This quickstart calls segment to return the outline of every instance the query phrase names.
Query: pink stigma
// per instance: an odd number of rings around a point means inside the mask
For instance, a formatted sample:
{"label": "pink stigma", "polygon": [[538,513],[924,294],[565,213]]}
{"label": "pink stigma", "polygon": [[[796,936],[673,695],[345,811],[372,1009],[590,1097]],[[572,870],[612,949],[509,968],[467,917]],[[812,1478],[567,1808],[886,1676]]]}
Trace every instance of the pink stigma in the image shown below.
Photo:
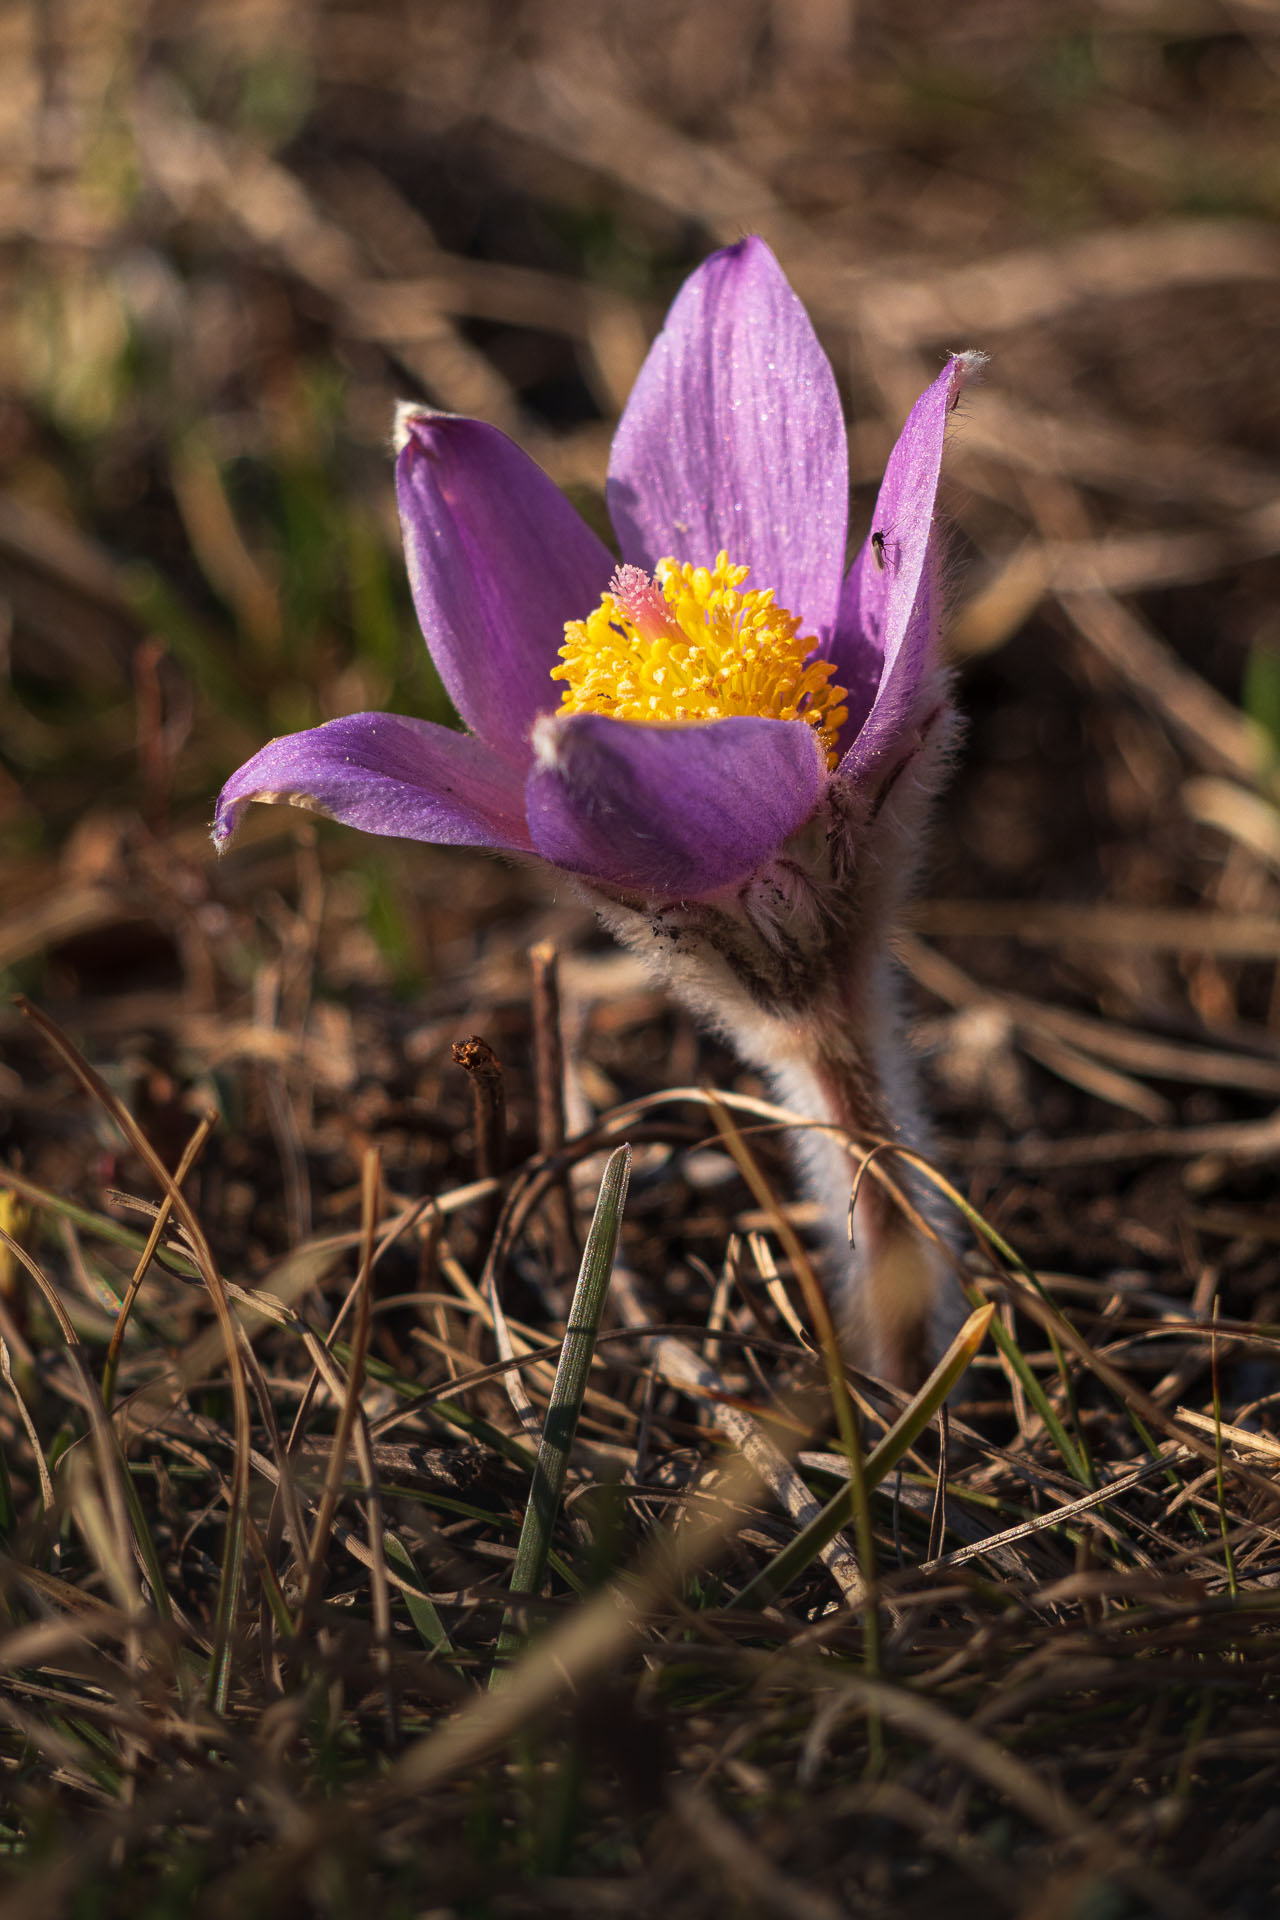
{"label": "pink stigma", "polygon": [[661,587],[640,568],[627,563],[616,570],[610,582],[610,591],[625,612],[636,633],[647,642],[674,634],[677,630]]}

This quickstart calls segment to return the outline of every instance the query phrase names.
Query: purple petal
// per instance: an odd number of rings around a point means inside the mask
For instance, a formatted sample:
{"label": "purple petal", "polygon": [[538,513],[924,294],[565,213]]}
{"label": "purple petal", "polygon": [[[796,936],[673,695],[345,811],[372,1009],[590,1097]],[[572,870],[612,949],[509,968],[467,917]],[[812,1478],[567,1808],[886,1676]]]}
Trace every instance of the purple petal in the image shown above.
{"label": "purple petal", "polygon": [[872,707],[883,672],[883,605],[868,598],[866,610],[863,605],[864,573],[869,563],[877,583],[885,578],[876,568],[869,538],[849,569],[843,584],[835,630],[828,646],[821,650],[836,665],[835,682],[846,690],[848,714],[840,734],[840,749],[845,750],[859,733]]}
{"label": "purple petal", "polygon": [[918,704],[936,660],[940,602],[935,508],[946,421],[964,384],[981,366],[984,356],[969,352],[954,357],[912,408],[888,463],[872,518],[872,532],[851,569],[842,591],[839,623],[827,655],[837,664],[836,681],[851,689],[846,739],[859,729],[838,769],[842,776],[862,776],[880,768],[919,720]]}
{"label": "purple petal", "polygon": [[611,554],[547,477],[505,434],[481,422],[419,408],[404,411],[398,424],[405,437],[397,464],[397,486],[406,556],[418,617],[437,669],[460,715],[481,740],[527,767],[529,731],[536,716],[559,705],[560,687],[550,679],[568,620],[584,618],[597,604],[615,566]]}
{"label": "purple petal", "polygon": [[834,375],[807,316],[767,244],[753,237],[713,255],[684,284],[642,368],[614,440],[608,483],[609,508],[626,559],[649,570],[664,556],[709,566],[723,547],[734,562],[751,567],[750,588],[773,588],[778,603],[800,617],[803,632],[828,637],[836,617],[847,528],[848,478],[846,438]]}
{"label": "purple petal", "polygon": [[737,716],[700,725],[652,726],[583,713],[541,721],[534,735],[535,763],[527,782],[527,811],[534,849],[554,864],[624,890],[670,900],[705,895],[749,876],[815,812],[826,777],[825,762],[814,730],[802,722]]}
{"label": "purple petal", "polygon": [[253,756],[227,783],[219,799],[214,826],[214,842],[221,848],[235,831],[243,805],[251,801],[286,802],[377,834],[441,843],[528,850],[530,843],[524,816],[523,773],[476,740],[432,723],[396,715],[373,713],[347,716],[307,731],[275,739]]}

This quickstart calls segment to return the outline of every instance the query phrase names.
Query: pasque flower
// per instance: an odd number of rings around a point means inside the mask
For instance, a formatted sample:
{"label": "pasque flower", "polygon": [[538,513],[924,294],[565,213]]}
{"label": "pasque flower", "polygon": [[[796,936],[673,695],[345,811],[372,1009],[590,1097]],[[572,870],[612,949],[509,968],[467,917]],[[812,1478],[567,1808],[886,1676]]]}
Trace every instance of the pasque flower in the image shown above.
{"label": "pasque flower", "polygon": [[[484,422],[407,406],[398,417],[396,477],[407,560],[419,622],[466,734],[407,716],[359,713],[269,743],[229,780],[218,803],[214,840],[225,845],[247,801],[286,801],[375,833],[531,854],[578,878],[618,935],[646,954],[703,1017],[731,1034],[793,1104],[865,1136],[916,1130],[886,951],[887,932],[916,865],[926,804],[940,782],[955,724],[936,648],[940,610],[935,502],[946,420],[980,355],[955,355],[915,404],[890,458],[866,541],[846,571],[849,462],[834,374],[803,309],[766,244],[751,238],[711,256],[683,286],[637,380],[613,444],[606,492],[622,565],[515,443]],[[906,1380],[920,1369],[941,1307],[943,1262],[871,1180],[862,1182],[848,1245],[849,1159],[833,1136],[816,1135],[807,1160],[836,1244],[831,1280],[863,1362]]]}

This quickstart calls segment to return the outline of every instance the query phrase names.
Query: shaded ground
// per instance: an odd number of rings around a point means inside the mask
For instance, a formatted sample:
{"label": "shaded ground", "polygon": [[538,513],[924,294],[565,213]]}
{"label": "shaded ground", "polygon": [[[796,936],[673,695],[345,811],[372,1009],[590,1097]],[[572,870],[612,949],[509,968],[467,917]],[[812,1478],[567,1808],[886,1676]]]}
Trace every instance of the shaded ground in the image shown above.
{"label": "shaded ground", "polygon": [[[28,1257],[3,1251],[3,1894],[11,1912],[422,1912],[851,1913],[1270,1913],[1280,1877],[1276,1714],[1280,1032],[1276,738],[1280,739],[1277,16],[1267,5],[607,5],[139,7],[122,1],[6,15],[1,547],[8,682],[0,709],[0,967],[104,1077],[96,1092],[20,1011],[0,1012],[0,1224]],[[269,734],[367,706],[447,714],[412,625],[393,521],[386,429],[397,395],[486,416],[513,432],[597,520],[610,429],[669,295],[708,248],[752,229],[771,239],[820,326],[848,402],[858,535],[901,415],[949,347],[993,355],[949,456],[954,650],[970,735],[903,953],[944,1168],[1043,1285],[988,1244],[966,1273],[1001,1315],[953,1410],[941,1503],[936,1420],[872,1495],[878,1605],[869,1610],[850,1544],[812,1554],[779,1595],[742,1589],[797,1532],[796,1502],[833,1493],[841,1467],[781,1221],[747,1191],[697,1100],[632,1101],[709,1084],[746,1099],[761,1090],[652,991],[549,879],[462,854],[370,841],[265,810],[216,866],[205,831],[219,781]],[[540,1419],[604,1143],[636,1146],[622,1254],[544,1598],[550,1634],[484,1704],[530,1469],[517,1376]],[[552,1191],[499,1238],[456,1042],[482,1033],[503,1065],[508,1206],[537,1198],[538,1118],[556,1078],[534,1041],[529,948],[558,949],[574,1225]],[[218,1115],[184,1184],[216,1270],[171,1228],[108,1357],[152,1209],[204,1113]],[[347,1484],[328,1471],[365,1304],[370,1348]],[[497,1277],[511,1341],[542,1355],[506,1371],[485,1272]],[[230,1358],[215,1307],[222,1280],[247,1334]],[[897,1410],[859,1382],[868,1445]],[[785,1194],[786,1160],[767,1131],[750,1147]]]}

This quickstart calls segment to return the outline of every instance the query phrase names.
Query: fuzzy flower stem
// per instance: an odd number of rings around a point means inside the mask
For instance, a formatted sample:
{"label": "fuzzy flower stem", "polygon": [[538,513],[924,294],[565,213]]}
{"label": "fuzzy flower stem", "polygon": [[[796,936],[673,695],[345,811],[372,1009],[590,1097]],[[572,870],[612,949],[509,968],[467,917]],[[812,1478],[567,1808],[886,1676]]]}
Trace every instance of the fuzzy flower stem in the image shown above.
{"label": "fuzzy flower stem", "polygon": [[[796,1151],[802,1178],[819,1207],[827,1261],[827,1284],[836,1302],[846,1347],[859,1366],[911,1389],[925,1378],[937,1347],[948,1294],[948,1264],[943,1249],[914,1223],[922,1197],[897,1168],[890,1182],[882,1182],[867,1164],[866,1154],[884,1140],[919,1147],[922,1130],[911,1065],[897,1020],[889,981],[879,982],[871,1021],[862,1009],[854,1020],[843,1007],[816,1008],[792,1028],[790,1048],[780,1047],[766,1069],[783,1104],[830,1125],[831,1132],[816,1128],[800,1138]],[[910,1210],[901,1205],[893,1189],[902,1192]]]}

